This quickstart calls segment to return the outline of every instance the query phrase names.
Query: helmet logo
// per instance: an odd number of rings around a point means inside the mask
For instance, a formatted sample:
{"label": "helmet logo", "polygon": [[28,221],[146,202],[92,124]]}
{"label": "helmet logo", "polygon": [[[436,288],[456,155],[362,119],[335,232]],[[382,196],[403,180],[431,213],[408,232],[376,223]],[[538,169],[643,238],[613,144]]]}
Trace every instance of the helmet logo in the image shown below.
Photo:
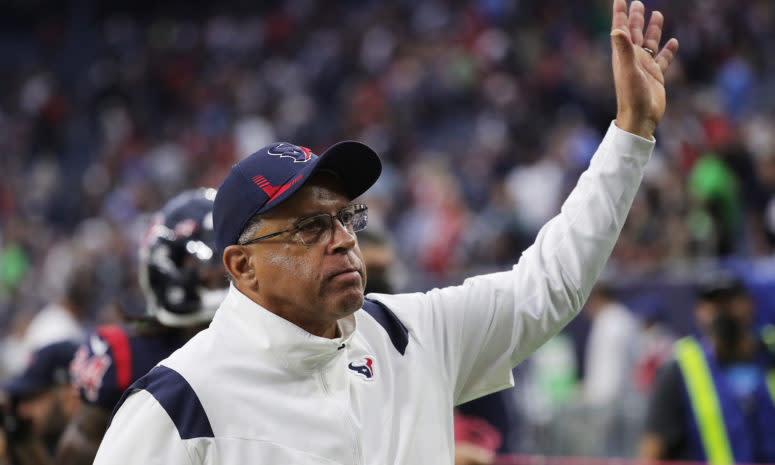
{"label": "helmet logo", "polygon": [[176,238],[186,237],[190,236],[197,230],[199,226],[195,220],[189,218],[182,221],[176,224],[174,228],[174,234]]}

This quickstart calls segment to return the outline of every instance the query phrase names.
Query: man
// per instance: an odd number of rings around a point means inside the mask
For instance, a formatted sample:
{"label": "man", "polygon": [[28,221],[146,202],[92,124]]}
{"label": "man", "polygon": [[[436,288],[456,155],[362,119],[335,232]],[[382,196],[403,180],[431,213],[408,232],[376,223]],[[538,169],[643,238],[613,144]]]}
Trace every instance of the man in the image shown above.
{"label": "man", "polygon": [[30,361],[23,373],[11,380],[4,388],[7,397],[3,422],[5,430],[9,456],[15,465],[44,465],[50,463],[54,448],[67,423],[77,413],[80,403],[77,393],[70,383],[68,371],[69,364],[77,347],[76,342],[64,341],[45,346],[32,354]]}
{"label": "man", "polygon": [[634,409],[635,391],[633,367],[636,361],[637,322],[630,309],[617,300],[607,283],[599,282],[592,290],[585,306],[585,312],[591,323],[587,340],[584,360],[583,397],[589,413],[587,423],[601,433],[601,440],[595,442],[599,447],[595,453],[601,456],[626,456],[635,446],[630,439],[637,437],[637,433],[633,434],[628,427],[636,423],[627,420]]}
{"label": "man", "polygon": [[78,350],[70,367],[73,379],[77,386],[83,403],[82,408],[70,423],[57,449],[56,462],[69,465],[93,463],[95,454],[105,432],[111,412],[126,388],[177,349],[208,324],[226,292],[227,283],[222,266],[216,257],[212,221],[212,211],[215,189],[197,189],[183,192],[172,199],[156,214],[140,248],[139,278],[147,303],[147,317],[140,319],[134,318],[128,326],[104,326],[97,329]]}
{"label": "man", "polygon": [[64,280],[64,286],[61,297],[53,301],[40,310],[31,320],[25,332],[23,345],[30,353],[46,345],[66,340],[79,340],[85,335],[84,321],[88,318],[88,307],[94,296],[94,270],[90,267],[79,263],[69,270]]}
{"label": "man", "polygon": [[634,387],[632,383],[632,367],[635,361],[635,347],[637,332],[637,322],[631,311],[627,307],[617,300],[607,285],[599,283],[592,291],[585,306],[586,314],[591,322],[586,348],[586,356],[584,362],[584,399],[589,405],[597,407],[609,407]]}
{"label": "man", "polygon": [[461,286],[414,294],[371,294],[364,300],[365,271],[355,233],[367,225],[367,207],[350,202],[376,181],[382,167],[375,153],[363,144],[343,141],[317,156],[307,149],[282,142],[269,145],[235,165],[219,189],[214,208],[215,234],[233,286],[210,325],[126,392],[97,455],[95,464],[194,463],[198,464],[359,463],[388,464],[453,463],[453,406],[512,385],[511,369],[577,314],[613,247],[654,144],[652,134],[665,109],[663,75],[678,48],[674,38],[657,54],[663,16],[653,13],[644,42],[644,5],[634,1],[628,15],[626,1],[615,0],[612,39],[615,49],[613,63],[619,106],[617,116],[591,165],[557,217],[550,221],[512,271],[470,278]]}
{"label": "man", "polygon": [[644,436],[641,442],[641,457],[650,460],[683,460],[716,464],[739,463],[774,463],[775,457],[775,389],[770,389],[767,380],[767,354],[762,351],[752,326],[754,309],[752,299],[743,285],[736,277],[725,273],[713,273],[699,286],[695,317],[702,336],[701,340],[689,337],[679,340],[675,347],[675,358],[660,369],[649,405]]}

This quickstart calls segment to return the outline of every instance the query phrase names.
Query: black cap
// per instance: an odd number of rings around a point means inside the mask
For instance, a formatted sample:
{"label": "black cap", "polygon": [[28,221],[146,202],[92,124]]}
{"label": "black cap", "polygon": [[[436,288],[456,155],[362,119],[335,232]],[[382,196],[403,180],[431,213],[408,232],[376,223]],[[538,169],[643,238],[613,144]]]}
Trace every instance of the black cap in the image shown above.
{"label": "black cap", "polygon": [[14,397],[22,397],[39,393],[55,386],[69,383],[69,366],[78,347],[76,343],[69,341],[62,341],[45,346],[33,353],[24,372],[12,379],[4,386],[4,390]]}

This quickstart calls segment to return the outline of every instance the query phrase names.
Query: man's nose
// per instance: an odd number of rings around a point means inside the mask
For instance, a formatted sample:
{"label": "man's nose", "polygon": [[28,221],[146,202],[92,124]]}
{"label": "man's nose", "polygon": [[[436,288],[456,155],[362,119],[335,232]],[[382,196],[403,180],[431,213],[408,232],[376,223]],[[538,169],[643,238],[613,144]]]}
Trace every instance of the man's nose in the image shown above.
{"label": "man's nose", "polygon": [[332,220],[333,225],[331,246],[334,252],[341,250],[345,251],[353,248],[357,241],[355,233],[350,231],[343,223],[336,218]]}

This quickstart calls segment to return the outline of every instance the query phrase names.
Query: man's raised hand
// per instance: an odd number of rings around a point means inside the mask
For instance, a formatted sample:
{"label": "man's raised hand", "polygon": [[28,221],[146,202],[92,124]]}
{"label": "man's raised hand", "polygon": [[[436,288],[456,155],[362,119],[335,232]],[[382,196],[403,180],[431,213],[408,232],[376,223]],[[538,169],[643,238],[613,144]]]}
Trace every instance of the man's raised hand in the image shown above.
{"label": "man's raised hand", "polygon": [[617,112],[616,123],[619,128],[646,138],[651,138],[656,127],[664,115],[666,102],[664,84],[664,74],[678,51],[678,41],[671,37],[660,51],[659,45],[661,38],[664,19],[660,12],[654,11],[651,16],[644,37],[645,8],[642,2],[638,0],[633,1],[628,11],[626,0],[614,0],[611,34],[612,46],[612,61],[617,101]]}

